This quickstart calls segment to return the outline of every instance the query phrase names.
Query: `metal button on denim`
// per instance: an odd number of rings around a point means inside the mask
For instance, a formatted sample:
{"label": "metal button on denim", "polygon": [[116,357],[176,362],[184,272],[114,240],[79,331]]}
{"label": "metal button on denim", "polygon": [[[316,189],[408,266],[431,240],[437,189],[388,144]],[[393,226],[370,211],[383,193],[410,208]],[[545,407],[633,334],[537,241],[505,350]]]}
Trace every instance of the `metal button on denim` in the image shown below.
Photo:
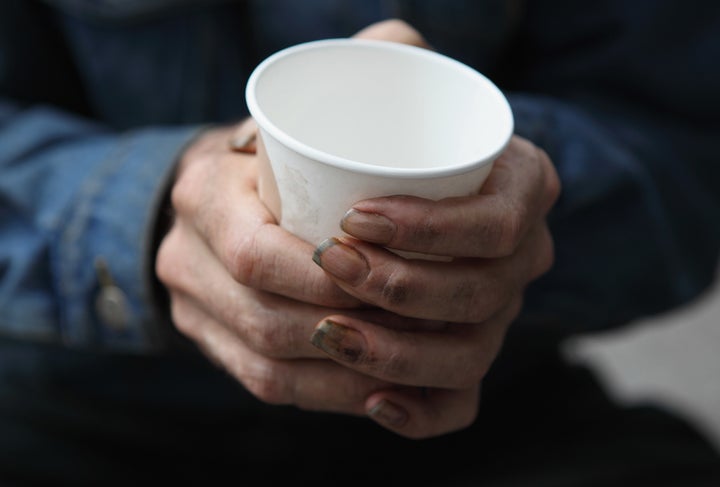
{"label": "metal button on denim", "polygon": [[108,266],[102,257],[95,260],[95,268],[100,285],[100,289],[95,304],[96,311],[100,320],[109,327],[118,330],[124,330],[128,322],[128,302],[126,294],[115,283],[111,275]]}

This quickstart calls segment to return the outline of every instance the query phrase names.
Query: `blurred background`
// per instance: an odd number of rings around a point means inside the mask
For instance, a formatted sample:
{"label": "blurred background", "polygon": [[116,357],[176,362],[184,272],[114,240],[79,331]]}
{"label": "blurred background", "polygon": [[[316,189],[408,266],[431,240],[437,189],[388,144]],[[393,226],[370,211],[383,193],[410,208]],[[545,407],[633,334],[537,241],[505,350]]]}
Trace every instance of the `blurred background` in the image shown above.
{"label": "blurred background", "polygon": [[565,344],[565,354],[570,361],[585,364],[595,369],[611,395],[625,404],[658,403],[680,414],[703,431],[720,452],[720,283],[716,277],[715,285],[704,295],[690,305],[651,319],[643,319],[620,330],[572,339]]}

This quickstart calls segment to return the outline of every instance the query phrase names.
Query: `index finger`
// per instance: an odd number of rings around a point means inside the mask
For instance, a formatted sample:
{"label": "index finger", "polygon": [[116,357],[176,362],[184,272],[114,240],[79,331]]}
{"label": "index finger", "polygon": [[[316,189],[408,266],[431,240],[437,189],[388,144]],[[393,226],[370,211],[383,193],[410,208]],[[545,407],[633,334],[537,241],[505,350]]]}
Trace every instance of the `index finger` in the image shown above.
{"label": "index finger", "polygon": [[549,211],[559,194],[559,181],[553,165],[545,153],[524,139],[514,136],[507,149],[495,162],[493,169],[477,195],[451,198],[435,201],[406,196],[392,196],[367,200],[356,203],[343,219],[341,225],[345,232],[359,239],[400,250],[455,257],[480,257],[491,258],[511,255],[530,228]]}

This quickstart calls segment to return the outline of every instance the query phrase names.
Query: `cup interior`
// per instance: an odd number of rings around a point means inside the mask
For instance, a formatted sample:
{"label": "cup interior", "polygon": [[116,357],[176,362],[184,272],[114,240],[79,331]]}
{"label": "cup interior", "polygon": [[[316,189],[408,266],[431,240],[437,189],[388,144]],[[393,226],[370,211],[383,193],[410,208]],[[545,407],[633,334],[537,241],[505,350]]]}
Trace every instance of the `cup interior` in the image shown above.
{"label": "cup interior", "polygon": [[495,158],[508,142],[513,129],[512,113],[505,98],[492,82],[468,66],[429,50],[380,41],[345,39],[313,42],[292,47],[273,55],[258,66],[249,80],[246,96],[250,111],[259,125],[279,141],[308,156],[330,164],[358,166],[362,171],[372,172],[374,168],[390,168],[402,171],[444,171],[461,170]]}

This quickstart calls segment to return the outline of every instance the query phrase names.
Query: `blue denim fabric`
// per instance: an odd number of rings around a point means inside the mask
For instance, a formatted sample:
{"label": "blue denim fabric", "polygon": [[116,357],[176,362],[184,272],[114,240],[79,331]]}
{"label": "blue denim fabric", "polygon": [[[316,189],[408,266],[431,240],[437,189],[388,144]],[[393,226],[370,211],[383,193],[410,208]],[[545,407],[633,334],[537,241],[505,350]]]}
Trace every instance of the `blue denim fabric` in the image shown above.
{"label": "blue denim fabric", "polygon": [[[550,219],[558,250],[555,268],[529,288],[526,308],[513,333],[564,335],[626,323],[634,317],[660,312],[696,297],[713,278],[720,245],[720,176],[715,147],[720,137],[720,68],[712,61],[720,58],[720,7],[712,0],[688,4],[672,0],[567,2],[396,0],[207,2],[187,0],[50,0],[0,4],[0,329],[4,334],[82,346],[144,350],[159,348],[160,325],[153,319],[148,277],[153,272],[149,241],[160,195],[178,154],[203,124],[233,121],[247,115],[242,93],[248,74],[257,62],[278,48],[316,38],[347,36],[376,19],[403,16],[425,33],[432,46],[481,70],[508,92],[519,133],[544,148],[556,164],[565,190]],[[98,256],[108,261],[113,279],[129,297],[131,319],[124,329],[113,328],[99,318],[93,306],[100,286],[92,263]]]}
{"label": "blue denim fabric", "polygon": [[[195,134],[196,128],[148,128],[114,134],[88,122],[50,108],[32,107],[14,112],[10,123],[0,133],[3,161],[0,182],[2,245],[0,253],[2,284],[0,288],[0,324],[4,333],[43,340],[61,340],[66,343],[125,348],[142,348],[152,343],[154,320],[145,285],[149,244],[147,240],[154,218],[148,210],[157,205],[158,191],[179,149]],[[93,261],[99,257],[106,259],[116,284],[128,295],[128,326],[121,328],[103,326],[96,316],[94,302],[99,288]]]}

